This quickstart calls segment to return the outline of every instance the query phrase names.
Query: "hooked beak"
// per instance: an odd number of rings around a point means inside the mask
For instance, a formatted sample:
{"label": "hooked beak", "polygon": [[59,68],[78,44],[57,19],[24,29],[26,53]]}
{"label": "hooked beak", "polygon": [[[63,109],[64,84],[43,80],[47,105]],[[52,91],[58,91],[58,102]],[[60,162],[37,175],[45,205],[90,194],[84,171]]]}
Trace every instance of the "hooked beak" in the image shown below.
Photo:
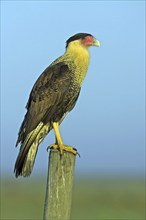
{"label": "hooked beak", "polygon": [[94,39],[92,46],[95,46],[100,47],[100,42],[98,40]]}

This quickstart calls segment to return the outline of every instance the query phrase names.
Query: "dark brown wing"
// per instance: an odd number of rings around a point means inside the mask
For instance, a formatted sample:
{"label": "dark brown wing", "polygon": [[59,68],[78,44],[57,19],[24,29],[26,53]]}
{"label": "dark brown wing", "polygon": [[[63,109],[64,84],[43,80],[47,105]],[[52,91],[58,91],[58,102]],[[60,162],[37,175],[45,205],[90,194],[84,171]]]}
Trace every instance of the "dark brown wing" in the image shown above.
{"label": "dark brown wing", "polygon": [[49,121],[56,110],[56,106],[59,106],[62,101],[63,101],[65,93],[67,92],[71,81],[71,76],[70,71],[68,65],[62,62],[58,63],[48,67],[40,76],[33,87],[26,107],[27,108],[27,112],[24,119],[19,131],[17,145],[20,141],[22,144],[29,132],[36,128],[36,127],[41,121],[45,123],[47,118]]}

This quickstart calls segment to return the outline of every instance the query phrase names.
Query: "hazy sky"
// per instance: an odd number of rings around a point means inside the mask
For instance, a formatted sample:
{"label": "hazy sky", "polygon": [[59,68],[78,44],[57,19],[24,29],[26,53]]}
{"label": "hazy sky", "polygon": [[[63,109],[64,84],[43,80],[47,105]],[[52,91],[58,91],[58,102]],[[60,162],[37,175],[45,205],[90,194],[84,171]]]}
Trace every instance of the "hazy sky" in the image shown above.
{"label": "hazy sky", "polygon": [[[18,131],[26,111],[25,106],[32,87],[38,77],[45,68],[55,59],[64,53],[65,49],[65,41],[74,34],[80,32],[85,32],[93,34],[102,43],[100,48],[90,48],[91,58],[87,76],[84,82],[82,90],[76,106],[72,112],[67,116],[61,126],[61,132],[64,142],[77,148],[82,158],[77,158],[76,169],[78,173],[129,173],[136,174],[144,172],[144,140],[145,136],[144,131],[144,113],[145,61],[145,1],[54,1],[1,1],[1,77],[2,81],[1,106],[2,112],[1,123],[1,148],[2,170],[3,171],[12,173],[15,161],[18,151],[15,147]],[[52,131],[40,146],[33,172],[33,174],[42,172],[46,172],[48,159],[48,155],[46,151],[47,146],[54,142],[54,134]]]}

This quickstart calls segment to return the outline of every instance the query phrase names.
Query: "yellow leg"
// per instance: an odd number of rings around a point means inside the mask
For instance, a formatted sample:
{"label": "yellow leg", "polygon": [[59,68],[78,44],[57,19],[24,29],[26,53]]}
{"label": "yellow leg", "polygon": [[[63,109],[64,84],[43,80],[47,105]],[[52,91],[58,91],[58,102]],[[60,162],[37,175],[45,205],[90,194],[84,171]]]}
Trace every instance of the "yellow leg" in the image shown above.
{"label": "yellow leg", "polygon": [[59,129],[59,125],[58,122],[53,122],[52,124],[55,132],[56,140],[58,144],[58,145],[62,145],[63,143],[60,133]]}
{"label": "yellow leg", "polygon": [[60,134],[59,127],[59,123],[57,122],[52,122],[52,125],[54,129],[56,138],[56,144],[53,144],[49,147],[51,148],[59,150],[61,155],[63,154],[63,151],[67,151],[72,153],[76,155],[77,154],[77,150],[73,148],[70,146],[64,145]]}

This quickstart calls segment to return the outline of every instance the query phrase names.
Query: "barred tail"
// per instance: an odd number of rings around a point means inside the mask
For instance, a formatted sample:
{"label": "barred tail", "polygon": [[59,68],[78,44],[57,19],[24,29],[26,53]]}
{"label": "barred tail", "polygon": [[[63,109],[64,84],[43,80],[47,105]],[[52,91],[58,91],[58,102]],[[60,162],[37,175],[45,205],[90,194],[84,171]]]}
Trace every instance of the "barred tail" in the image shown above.
{"label": "barred tail", "polygon": [[43,123],[40,123],[35,129],[28,134],[26,138],[22,144],[16,161],[14,170],[15,174],[16,178],[17,177],[20,175],[24,176],[25,177],[30,175],[32,171],[34,164],[38,148],[38,147],[41,142],[45,137],[51,129],[49,122],[47,125],[43,125]]}

